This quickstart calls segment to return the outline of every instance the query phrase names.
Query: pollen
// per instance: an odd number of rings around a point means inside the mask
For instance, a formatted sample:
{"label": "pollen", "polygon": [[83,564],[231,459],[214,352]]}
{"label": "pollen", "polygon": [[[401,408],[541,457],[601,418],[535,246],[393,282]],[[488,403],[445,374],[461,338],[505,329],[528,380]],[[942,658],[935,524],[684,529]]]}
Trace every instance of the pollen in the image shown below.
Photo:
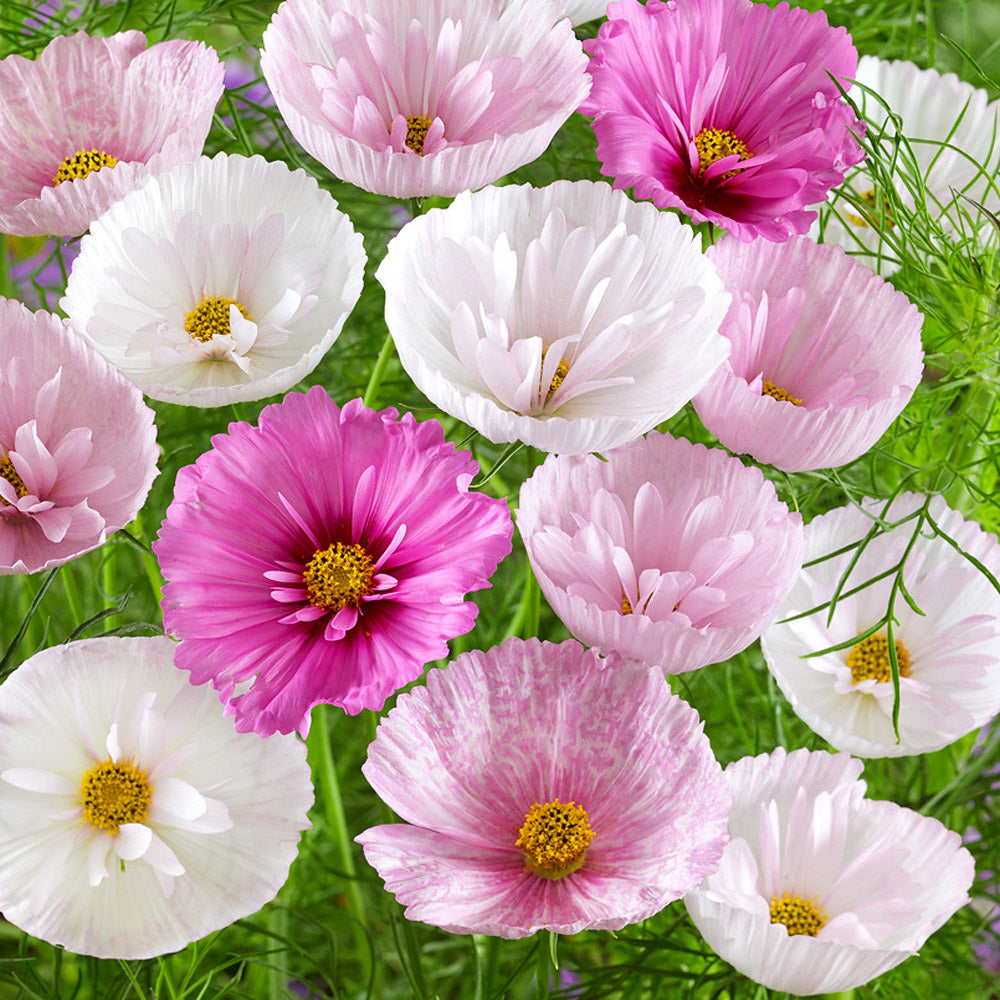
{"label": "pollen", "polygon": [[432,123],[432,118],[425,115],[407,116],[407,134],[404,144],[418,155],[423,155],[423,148],[427,135]]}
{"label": "pollen", "polygon": [[87,150],[81,149],[61,162],[52,183],[55,187],[67,181],[71,182],[85,177],[92,173],[107,167],[114,167],[118,162],[117,158],[103,151],[95,149]]}
{"label": "pollen", "polygon": [[[873,679],[879,682],[889,681],[891,677],[891,667],[888,640],[884,634],[877,634],[868,637],[853,647],[848,654],[846,664],[851,670],[854,685],[866,679]],[[911,663],[909,653],[899,639],[894,641],[900,677],[907,677],[911,676]]]}
{"label": "pollen", "polygon": [[519,829],[515,845],[523,850],[528,869],[546,879],[559,879],[579,869],[585,861],[587,850],[594,836],[587,812],[573,802],[563,803],[558,799],[545,804],[534,803],[525,815],[524,825]]}
{"label": "pollen", "polygon": [[[545,394],[543,405],[548,403],[568,374],[570,369],[569,362],[564,358],[559,361],[558,365]],[[545,359],[548,348],[544,347],[542,350],[538,389],[539,397],[541,397],[544,389],[541,370],[544,366]]]}
{"label": "pollen", "polygon": [[[753,155],[745,144],[731,131],[712,128],[703,128],[694,139],[699,159],[698,176],[703,177],[708,167],[715,162],[728,156],[737,155],[741,161],[749,158]],[[717,180],[725,180],[741,172],[740,167],[724,172]]]}
{"label": "pollen", "polygon": [[28,495],[28,490],[22,479],[15,469],[13,464],[8,455],[4,456],[0,461],[0,476],[7,480],[13,487],[18,498],[21,498]]}
{"label": "pollen", "polygon": [[115,761],[108,759],[97,763],[84,774],[79,792],[83,802],[83,819],[94,828],[113,835],[118,833],[120,825],[131,823],[145,823],[151,802],[152,788],[146,773],[129,761]]}
{"label": "pollen", "polygon": [[633,613],[633,607],[628,597],[623,588],[622,589],[621,609],[623,615],[629,615]]}
{"label": "pollen", "polygon": [[792,396],[789,392],[769,380],[764,380],[762,387],[762,395],[767,395],[779,401],[784,401],[789,402],[796,406],[800,406],[803,402],[802,398]]}
{"label": "pollen", "polygon": [[375,573],[375,563],[361,544],[345,545],[341,543],[335,543],[322,550],[318,550],[309,561],[303,573],[303,581],[308,593],[310,603],[333,613],[349,606],[358,607],[364,597],[372,592]]}
{"label": "pollen", "polygon": [[789,935],[807,935],[814,938],[827,921],[828,916],[817,904],[815,900],[807,899],[786,892],[780,897],[772,896],[770,903],[770,922],[784,924]]}
{"label": "pollen", "polygon": [[243,305],[235,300],[222,296],[206,296],[196,307],[185,315],[184,329],[192,338],[201,342],[208,342],[216,335],[227,335],[231,333],[230,316],[230,307],[235,305],[243,317],[249,321],[251,317]]}

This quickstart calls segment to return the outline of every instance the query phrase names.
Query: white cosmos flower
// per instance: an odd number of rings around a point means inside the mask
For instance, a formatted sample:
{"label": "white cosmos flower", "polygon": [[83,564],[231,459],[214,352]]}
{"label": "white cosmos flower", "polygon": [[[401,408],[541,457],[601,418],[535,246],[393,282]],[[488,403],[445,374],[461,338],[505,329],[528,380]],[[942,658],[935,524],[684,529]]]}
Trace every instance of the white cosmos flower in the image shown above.
{"label": "white cosmos flower", "polygon": [[718,331],[730,299],[692,230],[649,204],[637,204],[605,183],[559,181],[547,187],[508,186],[461,194],[448,209],[434,210],[410,222],[392,242],[376,276],[386,289],[386,319],[403,365],[418,387],[438,406],[496,442],[522,441],[550,452],[577,453],[607,449],[632,441],[679,410],[706,382],[729,352],[729,343]]}
{"label": "white cosmos flower", "polygon": [[284,884],[313,796],[303,744],[293,737],[238,734],[210,689],[192,686],[173,662],[174,642],[163,637],[91,639],[43,650],[21,665],[0,689],[0,909],[8,920],[30,934],[82,954],[132,959],[168,953],[261,908]]}
{"label": "white cosmos flower", "polygon": [[327,192],[307,173],[261,159],[219,154],[211,160],[204,157],[150,180],[95,221],[83,241],[61,304],[75,329],[154,399],[207,407],[284,393],[314,368],[336,339],[360,295],[365,258],[361,238]]}
{"label": "white cosmos flower", "polygon": [[871,980],[917,952],[927,938],[967,901],[975,866],[960,837],[936,820],[890,802],[865,799],[860,762],[843,755],[798,750],[788,754],[781,746],[771,754],[743,758],[726,767],[725,775],[734,803],[728,824],[731,837],[718,870],[684,898],[688,913],[710,946],[737,970],[769,988],[802,996],[848,990]]}
{"label": "white cosmos flower", "polygon": [[[925,522],[906,560],[902,581],[923,615],[913,610],[900,594],[895,598],[893,638],[900,672],[899,743],[892,728],[893,699],[887,633],[883,628],[856,644],[853,639],[871,629],[886,615],[894,574],[851,592],[898,564],[918,527],[917,515],[926,498],[904,493],[886,510],[885,501],[866,500],[863,505],[868,514],[851,505],[817,516],[806,528],[806,564],[761,642],[770,671],[797,714],[835,748],[866,757],[913,755],[938,750],[988,722],[1000,709],[1000,597],[986,576],[942,538],[934,536]],[[996,538],[951,510],[939,496],[930,501],[929,514],[949,537],[998,577],[1000,573],[1000,546]],[[829,602],[877,516],[898,526],[870,540],[844,581],[832,621],[828,622]],[[844,648],[817,656],[807,655],[846,643]]]}
{"label": "white cosmos flower", "polygon": [[609,0],[563,0],[567,15],[574,26],[588,22],[605,16]]}

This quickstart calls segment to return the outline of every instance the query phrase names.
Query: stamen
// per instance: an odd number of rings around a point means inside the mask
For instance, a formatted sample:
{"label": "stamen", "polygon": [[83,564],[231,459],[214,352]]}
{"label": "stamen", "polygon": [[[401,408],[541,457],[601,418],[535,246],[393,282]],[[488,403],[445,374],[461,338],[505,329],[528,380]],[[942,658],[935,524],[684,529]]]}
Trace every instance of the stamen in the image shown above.
{"label": "stamen", "polygon": [[786,892],[780,897],[772,896],[770,904],[770,922],[784,924],[789,935],[804,935],[815,937],[827,921],[828,916],[817,904],[815,900],[803,898]]}
{"label": "stamen", "polygon": [[633,608],[631,603],[623,588],[622,589],[622,597],[621,606],[623,615],[629,615],[633,613]]}
{"label": "stamen", "polygon": [[[545,395],[544,404],[548,403],[568,374],[570,369],[569,363],[564,356],[559,362]],[[538,391],[540,398],[543,391],[542,372],[548,347],[543,347],[542,351]]]}
{"label": "stamen", "polygon": [[223,296],[206,296],[196,307],[185,315],[184,329],[193,339],[203,342],[208,342],[216,335],[227,335],[231,333],[230,316],[230,307],[235,305],[243,317],[249,321],[251,317],[243,305],[237,301]]}
{"label": "stamen", "polygon": [[313,605],[334,613],[348,606],[358,607],[364,597],[372,592],[375,573],[374,561],[361,544],[345,545],[341,543],[335,543],[315,553],[304,570],[303,581]]}
{"label": "stamen", "polygon": [[802,404],[802,398],[794,397],[786,390],[778,386],[774,383],[768,380],[764,380],[762,387],[762,395],[767,395],[779,401],[786,401],[798,406]]}
{"label": "stamen", "polygon": [[54,186],[58,186],[64,182],[83,178],[106,167],[114,167],[118,162],[117,158],[103,151],[95,149],[88,150],[80,149],[61,163],[52,182]]}
{"label": "stamen", "polygon": [[528,869],[546,879],[559,879],[579,869],[584,862],[587,849],[594,836],[586,811],[573,802],[563,803],[558,799],[543,805],[535,803],[525,815],[525,822],[519,830],[515,846],[522,848]]}
{"label": "stamen", "polygon": [[[749,158],[753,155],[745,144],[731,131],[712,128],[703,128],[694,139],[699,156],[698,177],[703,177],[708,167],[720,159],[736,154],[741,161]],[[725,172],[715,180],[725,180],[743,171],[740,167]]]}
{"label": "stamen", "polygon": [[22,479],[16,471],[12,462],[8,456],[4,456],[0,461],[0,475],[8,481],[13,487],[18,498],[21,498],[28,495],[28,490]]}
{"label": "stamen", "polygon": [[[856,685],[865,679],[873,679],[878,682],[891,681],[891,666],[887,635],[877,634],[868,637],[853,647],[848,654],[846,664],[851,669],[853,682]],[[909,653],[898,638],[894,643],[900,677],[911,677],[911,663]]]}
{"label": "stamen", "polygon": [[431,117],[423,115],[407,116],[407,135],[405,141],[405,145],[422,157],[424,143],[433,120]]}
{"label": "stamen", "polygon": [[96,764],[85,773],[79,790],[83,801],[83,819],[94,828],[113,835],[118,833],[120,824],[145,823],[151,802],[152,787],[145,772],[140,770],[132,762],[107,759]]}

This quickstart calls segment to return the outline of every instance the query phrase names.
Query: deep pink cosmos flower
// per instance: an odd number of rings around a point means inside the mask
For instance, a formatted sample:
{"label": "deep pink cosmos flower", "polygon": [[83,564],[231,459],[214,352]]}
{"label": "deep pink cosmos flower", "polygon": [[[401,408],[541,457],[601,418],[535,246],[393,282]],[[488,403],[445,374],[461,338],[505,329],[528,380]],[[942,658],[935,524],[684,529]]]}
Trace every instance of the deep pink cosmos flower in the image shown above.
{"label": "deep pink cosmos flower", "polygon": [[263,410],[257,428],[240,422],[213,438],[213,448],[179,473],[172,502],[154,547],[166,578],[163,605],[165,630],[182,640],[176,660],[196,684],[211,681],[236,717],[236,729],[264,734],[308,729],[308,711],[319,702],[332,702],[353,713],[365,708],[379,709],[388,695],[418,675],[425,662],[447,655],[447,640],[471,629],[478,609],[464,594],[488,586],[487,579],[510,549],[512,527],[506,503],[468,490],[475,467],[466,452],[456,452],[435,420],[420,423],[391,409],[375,413],[356,400],[340,409],[319,386],[304,394],[292,394]]}
{"label": "deep pink cosmos flower", "polygon": [[633,188],[636,198],[651,198],[658,207],[678,207],[697,222],[709,220],[748,241],[758,236],[781,242],[793,233],[805,233],[817,214],[804,208],[825,199],[830,188],[842,181],[846,170],[864,158],[855,138],[860,127],[829,74],[838,79],[854,76],[858,56],[845,29],[830,27],[824,13],[740,0],[677,0],[673,2],[621,0],[610,5],[597,39],[585,44],[591,55],[592,92],[579,110],[593,117],[604,174],[614,177],[616,188]]}
{"label": "deep pink cosmos flower", "polygon": [[200,153],[211,124],[213,110],[223,90],[223,66],[214,51],[198,41],[170,40],[147,47],[143,34],[131,30],[99,39],[83,33],[55,38],[34,61],[14,54],[0,61],[0,163],[5,164],[0,180],[0,231],[22,235],[78,236],[87,230],[92,220],[149,176],[195,158]]}
{"label": "deep pink cosmos flower", "polygon": [[586,928],[615,929],[649,917],[714,871],[727,841],[725,829],[731,799],[696,712],[672,692],[660,672],[613,654],[605,660],[571,640],[558,644],[511,639],[493,650],[463,654],[443,670],[431,670],[426,686],[402,696],[379,728],[362,771],[377,792],[407,823],[376,826],[359,836],[367,858],[406,909],[406,916],[459,933],[482,933],[517,939],[542,928],[567,935]]}

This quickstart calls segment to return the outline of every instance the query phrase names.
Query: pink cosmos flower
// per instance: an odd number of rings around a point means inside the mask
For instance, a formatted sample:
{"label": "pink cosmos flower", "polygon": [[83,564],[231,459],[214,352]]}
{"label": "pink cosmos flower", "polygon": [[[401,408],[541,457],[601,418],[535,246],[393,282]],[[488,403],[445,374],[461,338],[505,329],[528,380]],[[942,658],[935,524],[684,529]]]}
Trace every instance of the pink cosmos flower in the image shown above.
{"label": "pink cosmos flower", "polygon": [[521,488],[518,524],[533,570],[549,603],[574,635],[604,652],[617,652],[678,673],[723,660],[748,646],[772,620],[802,564],[804,541],[800,515],[790,513],[758,469],[748,468],[722,451],[652,431],[646,438],[609,452],[604,460],[597,456],[549,456]]}
{"label": "pink cosmos flower", "polygon": [[435,420],[420,423],[391,409],[375,413],[356,400],[340,409],[319,386],[304,394],[293,394],[263,410],[257,427],[235,422],[194,465],[181,470],[155,549],[166,579],[163,602],[165,629],[182,640],[176,660],[196,685],[211,681],[236,717],[238,731],[307,731],[310,707],[320,702],[334,702],[349,712],[380,708],[388,694],[418,676],[425,662],[447,656],[447,640],[471,629],[478,609],[463,596],[482,587],[510,548],[512,527],[506,503],[468,490],[475,467],[466,452],[456,452]]}
{"label": "pink cosmos flower", "polygon": [[16,301],[0,298],[0,574],[28,573],[58,565],[103,543],[109,535],[131,521],[141,508],[157,472],[154,416],[137,388],[67,329],[63,321],[46,312],[32,312]]}
{"label": "pink cosmos flower", "polygon": [[370,191],[400,197],[453,194],[483,186],[537,157],[589,90],[585,55],[558,3],[538,0],[285,0],[264,33],[261,67],[278,107],[297,141],[337,176]]}
{"label": "pink cosmos flower", "polygon": [[24,235],[78,236],[87,230],[92,220],[149,176],[198,156],[210,128],[214,108],[222,92],[224,68],[214,51],[199,42],[176,40],[161,42],[146,49],[146,38],[138,31],[129,31],[97,39],[83,33],[55,38],[34,61],[15,55],[0,60],[0,161],[6,165],[0,180],[0,231]]}
{"label": "pink cosmos flower", "polygon": [[781,246],[760,240],[748,245],[729,238],[710,248],[709,255],[734,298],[721,332],[733,343],[732,352],[693,402],[706,427],[732,452],[748,454],[787,472],[839,466],[855,460],[873,445],[910,400],[922,374],[921,315],[909,299],[836,247],[815,244],[807,237],[794,237]]}
{"label": "pink cosmos flower", "polygon": [[426,685],[402,696],[379,728],[362,771],[376,791],[407,823],[376,826],[358,836],[368,860],[406,909],[406,916],[458,933],[481,933],[519,939],[543,928],[568,935],[586,928],[617,929],[652,915],[714,871],[726,842],[725,829],[730,800],[696,712],[670,690],[661,673],[613,654],[606,661],[572,640],[557,644],[514,638],[489,651],[461,654],[448,668],[430,671]]}
{"label": "pink cosmos flower", "polygon": [[863,156],[854,134],[861,129],[831,78],[853,77],[858,56],[845,29],[829,27],[825,14],[741,0],[686,0],[675,2],[620,0],[611,4],[597,39],[584,44],[591,56],[592,94],[579,110],[593,117],[603,169],[620,189],[633,187],[636,198],[651,198],[657,206],[679,208],[697,222],[710,221],[749,241],[758,236],[780,242],[793,233],[805,233],[816,214],[805,207],[821,200]]}

